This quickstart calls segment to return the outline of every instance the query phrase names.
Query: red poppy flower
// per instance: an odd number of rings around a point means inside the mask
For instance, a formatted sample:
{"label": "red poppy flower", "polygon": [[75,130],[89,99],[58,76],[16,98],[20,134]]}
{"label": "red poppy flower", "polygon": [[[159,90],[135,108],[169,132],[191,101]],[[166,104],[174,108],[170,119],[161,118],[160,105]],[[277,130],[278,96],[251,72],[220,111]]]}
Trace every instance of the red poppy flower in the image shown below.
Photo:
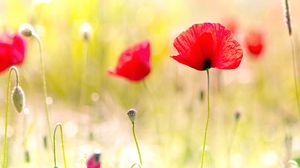
{"label": "red poppy flower", "polygon": [[262,31],[258,30],[252,30],[248,32],[245,37],[245,44],[248,51],[251,55],[255,57],[259,57],[263,51],[264,50],[265,42],[264,35]]}
{"label": "red poppy flower", "polygon": [[151,70],[150,59],[150,42],[148,41],[144,41],[130,47],[123,52],[121,54],[118,63],[117,67],[114,69],[110,69],[108,70],[109,74],[117,76],[123,77],[131,81],[138,81],[142,80],[149,74]]}
{"label": "red poppy flower", "polygon": [[0,72],[4,71],[5,70],[13,65],[17,65],[22,63],[24,61],[25,53],[25,41],[21,36],[17,34],[13,35],[5,33],[6,34],[1,35],[0,38]]}
{"label": "red poppy flower", "polygon": [[205,70],[210,68],[227,69],[234,69],[238,67],[241,61],[243,54],[240,44],[235,40],[232,33],[220,24],[216,23],[205,23],[201,24],[195,24],[187,30],[183,32],[176,38],[174,42],[174,46],[180,54],[176,56],[172,56],[172,58],[181,63],[193,68],[197,70]]}
{"label": "red poppy flower", "polygon": [[101,156],[100,153],[96,153],[94,154],[87,160],[86,164],[87,168],[101,168],[101,164],[100,157]]}

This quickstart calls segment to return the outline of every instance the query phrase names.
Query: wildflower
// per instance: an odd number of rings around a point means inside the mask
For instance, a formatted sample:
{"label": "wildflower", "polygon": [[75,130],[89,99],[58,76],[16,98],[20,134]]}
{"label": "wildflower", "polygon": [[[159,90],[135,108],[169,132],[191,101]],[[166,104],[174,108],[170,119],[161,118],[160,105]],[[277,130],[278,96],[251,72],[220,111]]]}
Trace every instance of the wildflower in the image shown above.
{"label": "wildflower", "polygon": [[127,79],[131,81],[140,81],[144,79],[150,72],[151,71],[150,58],[150,42],[148,41],[144,41],[130,47],[124,51],[121,55],[119,59],[118,64],[115,69],[109,69],[108,72],[109,74],[122,77]]}
{"label": "wildflower", "polygon": [[208,127],[209,123],[210,113],[210,89],[209,70],[210,68],[227,69],[233,69],[237,68],[240,64],[243,54],[240,44],[234,39],[233,35],[230,30],[225,29],[225,27],[220,24],[216,23],[205,23],[201,24],[195,24],[187,30],[183,32],[176,38],[174,42],[174,46],[177,50],[179,54],[171,57],[180,63],[200,71],[206,70],[207,74],[207,117],[205,126],[203,146],[202,147],[201,164],[199,165],[203,168],[205,155],[206,144]]}
{"label": "wildflower", "polygon": [[175,39],[174,46],[179,53],[177,56],[172,56],[172,58],[181,63],[200,71],[210,69],[208,68],[227,69],[233,69],[237,68],[240,64],[243,54],[240,44],[235,40],[231,32],[224,27],[220,24],[216,23],[204,23],[202,24],[195,24],[187,30],[183,32]]}
{"label": "wildflower", "polygon": [[25,56],[26,44],[24,39],[18,34],[11,34],[5,33],[0,36],[0,72],[4,71],[5,70],[14,65],[18,65],[23,63]]}
{"label": "wildflower", "polygon": [[252,30],[248,32],[245,38],[245,41],[246,47],[249,53],[251,53],[252,56],[257,57],[261,56],[262,53],[265,47],[265,41],[263,32],[257,29],[256,30]]}
{"label": "wildflower", "polygon": [[101,154],[97,152],[98,153],[95,153],[88,159],[86,163],[87,167],[88,168],[101,168]]}

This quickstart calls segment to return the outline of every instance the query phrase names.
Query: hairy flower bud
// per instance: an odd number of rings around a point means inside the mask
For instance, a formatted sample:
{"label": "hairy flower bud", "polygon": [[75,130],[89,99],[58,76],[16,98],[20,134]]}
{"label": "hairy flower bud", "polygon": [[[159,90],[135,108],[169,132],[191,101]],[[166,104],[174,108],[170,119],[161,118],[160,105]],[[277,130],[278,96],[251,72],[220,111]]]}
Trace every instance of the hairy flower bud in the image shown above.
{"label": "hairy flower bud", "polygon": [[204,101],[205,97],[205,91],[203,90],[201,90],[199,95],[200,99],[200,101]]}
{"label": "hairy flower bud", "polygon": [[25,150],[25,154],[24,152],[25,157],[24,155],[25,161],[26,163],[30,163],[30,154],[28,150]]}
{"label": "hairy flower bud", "polygon": [[131,109],[129,110],[128,110],[127,114],[132,123],[134,123],[135,122],[136,114],[137,113],[135,109]]}
{"label": "hairy flower bud", "polygon": [[101,153],[98,152],[94,154],[95,158],[96,163],[97,162],[100,162],[101,157]]}
{"label": "hairy flower bud", "polygon": [[34,28],[29,24],[22,24],[19,29],[19,33],[26,37],[31,37],[34,33]]}
{"label": "hairy flower bud", "polygon": [[235,111],[234,117],[237,122],[240,118],[241,116],[241,114],[238,110],[236,113]]}
{"label": "hairy flower bud", "polygon": [[12,101],[16,111],[20,113],[21,112],[22,112],[25,106],[25,95],[21,87],[20,86],[16,86],[16,88],[15,86],[12,92]]}
{"label": "hairy flower bud", "polygon": [[91,34],[92,30],[92,28],[90,24],[86,22],[84,22],[80,27],[80,31],[81,35],[84,40],[89,41],[90,39]]}

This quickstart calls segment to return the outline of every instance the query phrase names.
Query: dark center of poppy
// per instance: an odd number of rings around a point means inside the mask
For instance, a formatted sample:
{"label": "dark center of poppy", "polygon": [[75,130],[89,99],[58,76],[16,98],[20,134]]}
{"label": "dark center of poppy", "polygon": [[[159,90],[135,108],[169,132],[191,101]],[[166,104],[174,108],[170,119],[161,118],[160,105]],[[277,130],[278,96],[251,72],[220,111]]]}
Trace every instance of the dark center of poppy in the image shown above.
{"label": "dark center of poppy", "polygon": [[211,68],[211,60],[209,59],[204,59],[203,65],[203,69],[206,70],[210,68]]}

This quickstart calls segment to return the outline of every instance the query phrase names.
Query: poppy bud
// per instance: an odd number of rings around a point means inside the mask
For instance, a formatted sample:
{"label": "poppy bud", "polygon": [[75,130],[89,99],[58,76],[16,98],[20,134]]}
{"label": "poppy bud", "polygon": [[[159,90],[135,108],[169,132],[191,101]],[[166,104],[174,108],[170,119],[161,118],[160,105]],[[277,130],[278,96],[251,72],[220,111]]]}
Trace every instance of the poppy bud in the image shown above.
{"label": "poppy bud", "polygon": [[237,112],[235,112],[234,116],[236,121],[239,121],[241,114],[238,110]]}
{"label": "poppy bud", "polygon": [[91,35],[92,29],[91,25],[89,23],[85,22],[80,26],[80,31],[81,35],[84,40],[89,41]]}
{"label": "poppy bud", "polygon": [[32,36],[34,32],[34,28],[29,24],[22,24],[19,29],[19,34],[20,32],[23,36],[27,37],[31,37]]}
{"label": "poppy bud", "polygon": [[136,114],[137,113],[135,109],[131,109],[129,110],[128,110],[127,114],[132,123],[134,123],[135,122]]}
{"label": "poppy bud", "polygon": [[13,104],[17,112],[20,112],[18,113],[22,112],[25,106],[25,95],[21,87],[20,86],[16,86],[16,88],[15,86],[12,92],[12,98]]}
{"label": "poppy bud", "polygon": [[93,132],[90,132],[89,135],[89,140],[92,141],[94,140],[94,136]]}
{"label": "poppy bud", "polygon": [[199,95],[200,101],[204,101],[205,91],[203,90],[201,90]]}
{"label": "poppy bud", "polygon": [[44,136],[43,139],[43,145],[46,150],[48,147],[48,145],[47,136]]}
{"label": "poppy bud", "polygon": [[24,156],[25,154],[24,158],[25,156],[25,161],[26,163],[30,163],[30,154],[28,150],[25,150]]}
{"label": "poppy bud", "polygon": [[99,153],[95,153],[95,158],[96,162],[100,162],[100,160],[101,154]]}
{"label": "poppy bud", "polygon": [[87,160],[86,164],[87,168],[101,168],[101,154],[100,152],[96,152]]}

